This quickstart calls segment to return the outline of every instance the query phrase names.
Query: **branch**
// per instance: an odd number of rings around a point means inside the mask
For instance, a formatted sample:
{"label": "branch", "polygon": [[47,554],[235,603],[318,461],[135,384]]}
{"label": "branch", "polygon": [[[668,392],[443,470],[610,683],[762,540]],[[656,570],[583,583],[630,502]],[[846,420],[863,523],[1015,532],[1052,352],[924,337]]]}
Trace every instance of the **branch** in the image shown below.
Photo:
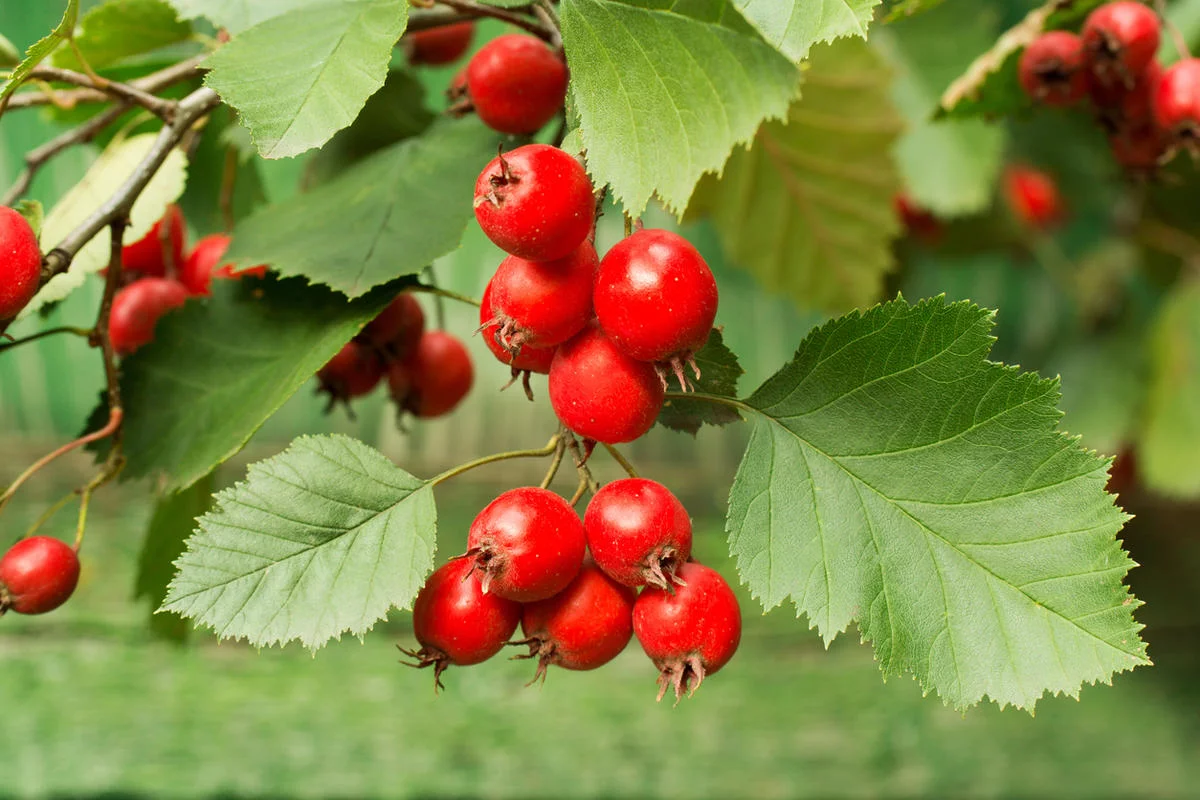
{"label": "branch", "polygon": [[[528,17],[511,11],[478,3],[473,0],[436,0],[436,4],[445,6],[459,13],[461,20],[446,18],[447,21],[440,24],[483,17],[491,17],[519,27],[552,44],[555,43],[557,32],[551,28],[547,27]],[[410,17],[408,30],[418,30],[424,27],[437,27],[434,25],[413,26],[413,18],[418,15],[414,12]]]}
{"label": "branch", "polygon": [[176,105],[174,101],[162,99],[133,85],[102,79],[98,80],[86,74],[65,69],[45,66],[40,66],[31,71],[29,78],[67,83],[77,86],[99,91],[112,98],[141,106],[170,123]]}
{"label": "branch", "polygon": [[[22,92],[10,97],[6,110],[11,110],[53,104],[73,107],[78,104],[107,102],[112,99],[110,94],[95,88],[82,88],[57,93],[53,96],[41,91]],[[207,54],[201,54],[159,71],[132,81],[125,85],[136,91],[148,94],[156,94],[164,89],[188,79],[198,77],[200,73],[199,65],[207,58]]]}

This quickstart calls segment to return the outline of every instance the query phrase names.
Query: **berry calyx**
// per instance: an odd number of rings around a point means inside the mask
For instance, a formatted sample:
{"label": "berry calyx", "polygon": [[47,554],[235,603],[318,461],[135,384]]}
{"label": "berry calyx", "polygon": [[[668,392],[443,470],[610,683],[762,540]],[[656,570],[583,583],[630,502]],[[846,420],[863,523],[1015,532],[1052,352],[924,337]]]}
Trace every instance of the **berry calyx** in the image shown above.
{"label": "berry calyx", "polygon": [[1162,131],[1175,141],[1185,140],[1193,144],[1200,140],[1200,58],[1189,58],[1180,61],[1165,70],[1155,90],[1153,108],[1155,122]]}
{"label": "berry calyx", "polygon": [[568,83],[567,65],[542,41],[534,37],[520,34],[505,34],[495,38],[479,50],[470,60],[467,67],[467,82],[468,92],[477,114],[484,123],[497,132],[515,134],[532,134],[542,128],[564,105]]}
{"label": "berry calyx", "polygon": [[243,277],[264,277],[268,266],[262,265],[235,271],[231,264],[219,264],[231,242],[231,237],[224,234],[213,234],[200,238],[185,259],[180,270],[180,281],[192,295],[205,296],[210,294],[211,280],[216,279],[239,279]]}
{"label": "berry calyx", "polygon": [[389,387],[392,397],[401,409],[421,418],[437,417],[452,411],[468,393],[473,383],[473,367],[468,351],[458,338],[444,331],[434,330],[422,335],[411,357],[389,366]]}
{"label": "berry calyx", "polygon": [[632,587],[650,585],[665,589],[680,581],[678,570],[691,557],[692,525],[687,511],[675,495],[659,482],[640,478],[628,478],[611,482],[602,487],[590,501],[585,512],[584,523],[589,550],[598,567],[619,583]]}
{"label": "berry calyx", "polygon": [[624,650],[632,636],[632,612],[636,596],[635,590],[614,581],[590,561],[585,561],[577,576],[564,590],[550,598],[524,605],[521,624],[525,639],[509,644],[529,646],[529,653],[517,658],[538,658],[538,665],[532,682],[545,679],[547,668],[551,665],[581,671],[595,669],[609,662]]}
{"label": "berry calyx", "polygon": [[563,150],[547,145],[533,144],[519,147],[492,160],[479,175],[475,187],[474,208],[477,221],[488,238],[509,254],[535,261],[549,261],[566,257],[584,243],[593,225],[594,205],[591,182],[579,162]]}
{"label": "berry calyx", "polygon": [[409,33],[402,38],[407,47],[409,65],[443,65],[451,63],[460,58],[468,49],[474,34],[474,22],[468,21]]}
{"label": "berry calyx", "polygon": [[318,392],[327,394],[330,398],[326,411],[331,410],[338,402],[347,403],[353,398],[363,396],[371,392],[380,382],[384,373],[384,363],[372,349],[356,341],[350,341],[345,344],[337,354],[316,373],[319,384]]}
{"label": "berry calyx", "polygon": [[665,387],[653,364],[631,358],[618,348],[612,340],[596,327],[590,326],[574,338],[559,346],[549,372],[549,394],[553,410],[563,424],[582,437],[605,443],[629,442],[640,437],[653,426],[665,400]]}
{"label": "berry calyx", "polygon": [[425,328],[425,315],[417,299],[410,293],[405,292],[400,294],[371,321],[367,324],[355,339],[374,348],[382,355],[391,359],[405,359],[412,355],[421,339]]}
{"label": "berry calyx", "polygon": [[122,247],[122,268],[124,272],[134,276],[164,277],[170,275],[174,276],[183,267],[186,233],[186,225],[181,209],[172,204],[161,219],[155,223],[147,234],[139,240]]}
{"label": "berry calyx", "polygon": [[1106,82],[1119,82],[1130,86],[1152,61],[1158,50],[1160,38],[1160,22],[1154,11],[1141,3],[1130,0],[1121,0],[1100,6],[1088,15],[1081,36],[1089,65],[1096,78]]}
{"label": "berry calyx", "polygon": [[672,592],[649,586],[639,596],[633,611],[634,632],[646,653],[660,670],[658,701],[662,699],[668,689],[674,689],[677,703],[685,692],[691,697],[706,677],[719,671],[735,654],[741,637],[741,614],[736,596],[726,581],[714,570],[694,562],[688,562],[678,572],[685,583]]}
{"label": "berry calyx", "polygon": [[501,263],[489,284],[494,316],[489,322],[497,325],[499,342],[506,349],[518,355],[525,346],[550,348],[562,343],[582,330],[591,318],[593,289],[599,260],[592,244],[585,241],[566,257],[552,261],[535,262],[511,255]]}
{"label": "berry calyx", "polygon": [[80,572],[80,564],[76,551],[58,539],[42,536],[36,536],[20,540],[0,558],[0,616],[8,609],[21,614],[42,614],[56,609],[68,600],[76,588]]}
{"label": "berry calyx", "polygon": [[14,209],[0,205],[0,322],[13,318],[24,308],[38,291],[41,266],[41,254],[36,235],[26,219]]}
{"label": "berry calyx", "polygon": [[160,318],[172,309],[182,306],[188,298],[188,291],[181,282],[165,278],[148,277],[139,279],[119,290],[113,298],[109,322],[109,337],[115,352],[122,356],[130,354],[153,340],[155,328]]}
{"label": "berry calyx", "polygon": [[1012,212],[1021,223],[1037,229],[1046,229],[1060,221],[1064,215],[1063,202],[1056,183],[1052,177],[1040,170],[1024,166],[1012,166],[1006,170],[1003,181],[1003,190],[1004,196]]}
{"label": "berry calyx", "polygon": [[485,592],[469,560],[455,559],[439,568],[429,577],[417,596],[413,608],[414,635],[421,647],[417,650],[399,649],[416,662],[406,665],[421,668],[434,666],[435,690],[444,688],[440,676],[449,665],[467,666],[483,662],[496,654],[515,631],[521,617],[521,606],[517,603]]}
{"label": "berry calyx", "polygon": [[1019,82],[1026,94],[1035,101],[1050,106],[1069,106],[1080,100],[1088,90],[1083,41],[1078,35],[1064,31],[1051,31],[1041,35],[1026,47],[1019,60],[1018,69]]}
{"label": "berry calyx", "polygon": [[548,374],[556,351],[554,347],[542,348],[524,345],[515,354],[503,345],[499,337],[500,325],[496,320],[496,313],[492,303],[492,284],[490,281],[481,299],[479,332],[488,348],[499,361],[510,367],[512,379],[501,389],[505,389],[518,379],[522,379],[522,384],[528,399],[533,400],[530,378],[530,373]]}
{"label": "berry calyx", "polygon": [[469,530],[468,549],[463,558],[470,561],[479,574],[483,590],[507,599],[525,603],[546,599],[563,590],[578,574],[584,558],[586,546],[583,524],[570,504],[555,492],[535,487],[524,487],[504,492],[478,514]]}

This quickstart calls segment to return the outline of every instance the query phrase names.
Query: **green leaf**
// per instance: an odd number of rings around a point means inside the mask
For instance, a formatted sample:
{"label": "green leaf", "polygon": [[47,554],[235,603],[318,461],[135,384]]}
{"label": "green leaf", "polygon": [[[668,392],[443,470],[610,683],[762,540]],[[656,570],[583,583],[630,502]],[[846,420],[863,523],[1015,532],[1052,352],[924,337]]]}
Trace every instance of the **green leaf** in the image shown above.
{"label": "green leaf", "polygon": [[37,200],[22,200],[16,205],[16,210],[23,216],[34,232],[34,235],[40,239],[40,235],[44,222],[45,213],[41,202]]}
{"label": "green leaf", "polygon": [[945,0],[896,0],[889,5],[884,21],[889,23],[939,7]]}
{"label": "green leaf", "polygon": [[297,438],[284,453],[249,467],[247,481],[217,495],[217,509],[199,519],[200,531],[189,539],[163,607],[213,629],[220,638],[245,639],[256,647],[299,641],[313,651],[346,631],[360,637],[393,606],[408,608],[433,564],[437,515],[431,485],[403,471],[377,451],[346,435]]}
{"label": "green leaf", "polygon": [[[724,343],[721,329],[714,329],[704,347],[694,354],[694,360],[700,371],[700,377],[688,376],[696,393],[712,396],[736,398],[738,380],[744,372],[735,355]],[[742,420],[734,408],[704,400],[691,399],[686,393],[673,393],[668,399],[658,417],[658,423],[670,429],[696,435],[704,424],[719,426]]]}
{"label": "green leaf", "polygon": [[[146,157],[157,138],[157,134],[143,134],[113,142],[92,165],[79,183],[68,191],[46,216],[41,234],[42,250],[50,250],[88,218],[102,204],[108,201],[131,176]],[[124,235],[125,241],[135,241],[143,237],[164,214],[168,205],[183,193],[187,171],[186,157],[179,148],[172,150],[133,205],[128,226]],[[19,317],[24,318],[51,302],[61,300],[84,283],[88,275],[98,271],[107,265],[111,248],[111,233],[105,228],[76,254],[67,272],[57,275],[44,285]]]}
{"label": "green leaf", "polygon": [[[186,22],[179,20],[173,8],[163,0],[108,0],[84,14],[75,38],[76,45],[91,68],[98,70],[117,63],[126,58],[151,52],[160,48],[188,40],[191,35],[191,26]],[[65,48],[54,54],[53,61],[56,66],[80,71],[83,67],[73,49]]]}
{"label": "green leaf", "polygon": [[882,0],[733,0],[733,4],[767,41],[792,60],[798,62],[807,57],[810,49],[814,44],[831,42],[836,39],[851,36],[866,39],[868,25],[872,19],[874,10]]}
{"label": "green leaf", "polygon": [[21,59],[20,53],[10,40],[0,34],[0,67],[6,68],[15,67],[20,63]]}
{"label": "green leaf", "polygon": [[243,266],[267,263],[284,275],[301,275],[354,297],[398,276],[417,273],[432,260],[457,248],[468,221],[473,217],[471,189],[480,170],[494,155],[497,138],[475,118],[439,122],[422,135],[384,149],[346,170],[341,176],[313,190],[267,208],[237,226],[227,259]]}
{"label": "green leaf", "polygon": [[182,492],[162,496],[157,499],[138,561],[134,595],[135,600],[147,598],[150,602],[149,628],[157,637],[174,641],[186,640],[188,629],[181,618],[171,615],[155,613],[167,595],[168,586],[175,573],[174,563],[184,552],[185,542],[195,529],[196,519],[212,508],[213,476],[212,472]]}
{"label": "green leaf", "polygon": [[571,96],[579,115],[581,134],[588,153],[588,166],[598,185],[609,184],[614,198],[632,215],[639,216],[655,193],[670,211],[681,213],[702,174],[720,169],[734,145],[750,140],[762,120],[783,118],[796,91],[798,76],[795,66],[765,43],[724,26],[665,11],[642,9],[607,0],[564,0],[560,9],[564,43],[571,72]]}
{"label": "green leaf", "polygon": [[64,41],[70,38],[76,26],[79,8],[79,0],[69,0],[62,19],[52,32],[29,47],[24,58],[0,86],[0,113],[4,110],[11,95],[26,79],[32,71]]}
{"label": "green leaf", "polygon": [[350,0],[308,6],[268,20],[240,34],[204,62],[211,70],[205,81],[239,112],[242,123],[250,130],[260,154],[268,158],[289,157],[319,146],[355,119],[369,96],[382,87],[395,43],[405,29],[408,4],[402,0]]}
{"label": "green leaf", "polygon": [[216,27],[225,29],[231,34],[237,34],[244,30],[272,18],[313,5],[330,2],[328,0],[169,0],[184,20],[202,17],[209,19]]}
{"label": "green leaf", "polygon": [[179,203],[193,231],[206,233],[226,230],[231,222],[241,221],[266,203],[266,195],[259,169],[264,162],[257,157],[243,158],[240,151],[228,142],[227,132],[236,129],[232,112],[227,106],[220,106],[210,115],[198,143],[193,150],[186,190]]}
{"label": "green leaf", "polygon": [[1114,537],[1127,518],[1105,491],[1107,462],[1058,430],[1057,382],[988,360],[993,313],[963,301],[948,306],[940,297],[911,306],[902,299],[837,319],[809,334],[791,361],[741,405],[754,427],[729,497],[728,533],[742,577],[768,610],[790,598],[828,643],[855,621],[887,676],[911,671],[921,685],[960,709],[984,699],[1030,709],[1046,691],[1077,696],[1082,683],[1110,682],[1112,674],[1149,663],[1132,612],[1139,604],[1121,581],[1133,564]]}
{"label": "green leaf", "polygon": [[400,290],[386,286],[352,303],[322,287],[308,286],[299,280],[215,281],[211,300],[191,300],[180,310],[169,314],[157,324],[154,341],[122,362],[122,390],[125,409],[125,479],[163,476],[166,490],[185,489],[241,449],[255,431]]}
{"label": "green leaf", "polygon": [[1200,496],[1200,282],[1191,280],[1178,285],[1167,298],[1160,309],[1150,340],[1150,379],[1144,417],[1144,426],[1137,448],[1139,471],[1148,487],[1169,497],[1190,498]]}
{"label": "green leaf", "polygon": [[882,47],[897,75],[891,95],[905,119],[906,129],[895,152],[907,192],[917,203],[943,218],[977,213],[989,208],[1000,169],[1007,137],[1003,127],[976,120],[932,120],[941,92],[968,64],[996,38],[997,15],[988,9],[952,2],[932,12],[898,22],[891,27],[877,32],[874,42]]}
{"label": "green leaf", "polygon": [[1067,344],[1051,357],[1049,372],[1058,371],[1062,384],[1062,399],[1060,404],[1065,414],[1062,427],[1080,436],[1084,445],[1099,452],[1113,454],[1120,452],[1131,441],[1138,415],[1146,394],[1145,343],[1140,331],[1130,326],[1120,328],[1105,336],[1092,334]]}
{"label": "green leaf", "polygon": [[731,261],[755,274],[768,288],[788,293],[802,307],[840,310],[872,302],[879,297],[884,275],[892,266],[890,242],[899,230],[892,203],[899,186],[890,151],[902,127],[888,95],[890,76],[880,57],[861,41],[847,40],[815,50],[802,98],[792,106],[786,123],[765,123],[751,147],[734,152],[719,180],[709,176],[697,188],[689,213],[710,215]]}

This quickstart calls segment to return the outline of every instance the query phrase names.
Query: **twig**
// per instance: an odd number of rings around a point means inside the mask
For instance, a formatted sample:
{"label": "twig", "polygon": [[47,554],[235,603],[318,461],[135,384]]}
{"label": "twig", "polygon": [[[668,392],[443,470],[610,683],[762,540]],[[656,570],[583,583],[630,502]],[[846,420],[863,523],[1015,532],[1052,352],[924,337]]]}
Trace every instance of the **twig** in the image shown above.
{"label": "twig", "polygon": [[[6,111],[52,104],[71,107],[81,104],[109,102],[112,95],[98,89],[90,88],[81,88],[57,93],[53,96],[41,91],[33,91],[21,92],[11,96]],[[207,58],[207,54],[201,54],[141,78],[130,81],[127,85],[135,90],[149,94],[156,94],[164,89],[188,79],[199,76],[199,65]]]}
{"label": "twig", "polygon": [[438,283],[435,271],[432,263],[425,266],[423,271],[428,281],[429,285],[439,290],[431,293],[434,297],[436,325],[438,329],[445,330],[446,326],[445,297],[438,288]]}
{"label": "twig", "polygon": [[75,327],[65,326],[43,330],[29,336],[7,342],[0,343],[0,353],[18,346],[32,342],[53,335],[68,333],[89,338],[93,332],[91,330]]}
{"label": "twig", "polygon": [[552,34],[551,45],[557,50],[562,49],[561,25],[558,16],[551,3],[547,0],[535,0],[532,9],[533,13]]}
{"label": "twig", "polygon": [[511,451],[491,455],[476,459],[449,470],[431,479],[430,483],[435,486],[445,481],[478,467],[499,461],[520,458],[544,457],[552,455],[558,447],[559,435],[555,434],[549,441],[545,447],[539,449]]}
{"label": "twig", "polygon": [[557,36],[557,32],[525,16],[499,8],[485,5],[469,0],[437,0],[437,4],[451,8],[466,17],[491,17],[519,27],[535,35],[553,45]]}
{"label": "twig", "polygon": [[175,101],[162,99],[153,94],[132,85],[110,80],[97,81],[87,74],[59,68],[44,66],[38,66],[30,74],[30,78],[51,81],[56,81],[99,91],[116,99],[141,106],[170,123],[174,113]]}
{"label": "twig", "polygon": [[1161,21],[1162,25],[1166,30],[1171,38],[1180,59],[1185,59],[1190,58],[1190,51],[1186,39],[1181,31],[1168,16],[1166,0],[1155,0],[1155,9]]}
{"label": "twig", "polygon": [[[123,264],[122,255],[124,234],[129,223],[127,217],[121,216],[110,222],[111,240],[110,258],[105,278],[105,288],[92,337],[93,342],[99,346],[102,353],[107,389],[107,400],[109,409],[122,409],[119,378],[116,362],[116,357],[109,334],[109,324],[112,305],[117,290],[121,284]],[[117,429],[113,435],[113,452],[120,447],[121,430]]]}
{"label": "twig", "polygon": [[477,308],[481,305],[480,301],[463,294],[435,286],[424,284],[417,284],[412,286],[408,287],[407,291],[432,294],[454,300]]}

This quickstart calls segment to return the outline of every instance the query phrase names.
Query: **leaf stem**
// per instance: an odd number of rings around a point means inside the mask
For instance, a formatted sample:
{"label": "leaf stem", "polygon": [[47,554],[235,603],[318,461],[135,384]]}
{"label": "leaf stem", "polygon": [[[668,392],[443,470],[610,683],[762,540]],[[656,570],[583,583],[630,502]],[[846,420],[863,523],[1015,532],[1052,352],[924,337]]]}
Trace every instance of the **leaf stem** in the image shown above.
{"label": "leaf stem", "polygon": [[66,333],[84,337],[90,337],[92,332],[88,329],[69,326],[63,326],[44,330],[20,339],[14,339],[8,342],[0,343],[0,353],[13,348],[54,335]]}
{"label": "leaf stem", "polygon": [[521,458],[533,458],[549,456],[555,452],[560,438],[559,434],[555,434],[543,448],[524,450],[510,451],[489,455],[467,462],[440,474],[429,481],[431,485],[435,486],[476,468],[500,461]]}
{"label": "leaf stem", "polygon": [[432,285],[424,284],[417,284],[409,287],[408,291],[427,293],[461,302],[465,304],[471,305],[477,308],[481,305],[480,301],[463,294]]}
{"label": "leaf stem", "polygon": [[632,464],[615,446],[605,443],[604,446],[606,450],[613,459],[618,462],[630,478],[638,478],[639,474]]}
{"label": "leaf stem", "polygon": [[693,400],[698,400],[729,407],[741,412],[758,413],[758,410],[735,398],[696,392],[685,392],[669,391],[665,393],[666,399]]}

